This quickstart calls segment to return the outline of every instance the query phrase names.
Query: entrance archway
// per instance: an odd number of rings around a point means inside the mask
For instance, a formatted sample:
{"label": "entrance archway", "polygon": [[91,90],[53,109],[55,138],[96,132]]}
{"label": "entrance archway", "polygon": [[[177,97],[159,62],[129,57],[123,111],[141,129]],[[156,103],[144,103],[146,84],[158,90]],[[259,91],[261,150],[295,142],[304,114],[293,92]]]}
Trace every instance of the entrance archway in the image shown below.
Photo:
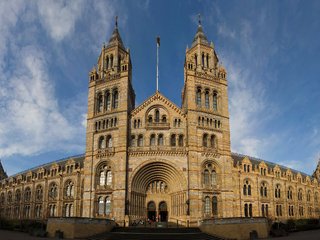
{"label": "entrance archway", "polygon": [[130,178],[129,183],[129,189],[130,197],[129,204],[130,214],[133,219],[149,218],[150,220],[161,221],[171,221],[171,218],[176,219],[183,218],[186,213],[185,209],[186,197],[186,190],[187,184],[182,172],[173,164],[164,160],[160,161],[151,161],[142,165],[134,170]]}
{"label": "entrance archway", "polygon": [[168,214],[167,203],[164,201],[163,201],[159,203],[159,220],[160,222],[164,222],[168,221]]}
{"label": "entrance archway", "polygon": [[147,215],[149,216],[147,216],[149,220],[155,221],[156,219],[156,207],[155,202],[151,201],[150,201],[147,206]]}

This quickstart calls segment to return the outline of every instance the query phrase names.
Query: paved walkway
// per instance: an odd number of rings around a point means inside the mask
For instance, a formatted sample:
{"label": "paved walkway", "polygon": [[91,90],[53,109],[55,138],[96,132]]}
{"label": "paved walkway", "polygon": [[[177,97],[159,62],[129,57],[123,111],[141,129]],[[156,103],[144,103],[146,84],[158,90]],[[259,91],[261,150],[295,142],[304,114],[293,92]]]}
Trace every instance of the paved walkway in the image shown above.
{"label": "paved walkway", "polygon": [[303,239],[312,240],[319,240],[320,238],[320,230],[309,230],[311,231],[295,232],[288,235],[290,236],[275,238],[269,238],[267,239],[278,240],[305,240]]}
{"label": "paved walkway", "polygon": [[29,234],[21,232],[10,231],[4,230],[0,230],[0,239],[3,240],[35,240],[33,239],[42,240],[48,240],[48,238],[42,238],[30,236]]}

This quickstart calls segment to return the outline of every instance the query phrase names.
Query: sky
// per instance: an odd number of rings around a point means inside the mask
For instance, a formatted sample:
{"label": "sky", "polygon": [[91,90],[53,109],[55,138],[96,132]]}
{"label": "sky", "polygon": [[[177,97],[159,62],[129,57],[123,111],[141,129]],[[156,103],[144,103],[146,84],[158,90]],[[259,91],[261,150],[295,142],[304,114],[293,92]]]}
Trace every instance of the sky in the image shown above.
{"label": "sky", "polygon": [[46,1],[0,0],[0,158],[6,171],[10,175],[38,165],[85,152],[85,135],[88,82],[88,73],[96,63],[103,43],[109,41],[117,15],[120,34],[125,45],[130,50],[133,67],[133,86],[136,92],[136,107],[154,93],[156,86],[156,35],[161,37],[159,72],[159,91],[181,107],[181,92],[183,84],[183,68],[186,46],[190,47],[197,28],[198,16],[200,12],[204,31],[208,39],[213,42],[220,61],[227,69],[232,151],[256,157],[287,166],[312,175],[320,157],[320,1],[275,0],[263,1],[230,1],[170,0],[156,1],[140,0],[98,1],[83,0],[71,1]]}

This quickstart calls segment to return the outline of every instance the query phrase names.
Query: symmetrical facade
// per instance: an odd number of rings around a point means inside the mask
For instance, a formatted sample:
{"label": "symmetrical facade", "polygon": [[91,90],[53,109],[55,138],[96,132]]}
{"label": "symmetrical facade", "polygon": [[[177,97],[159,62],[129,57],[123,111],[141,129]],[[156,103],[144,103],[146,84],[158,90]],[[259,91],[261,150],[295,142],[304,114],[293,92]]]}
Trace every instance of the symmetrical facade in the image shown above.
{"label": "symmetrical facade", "polygon": [[224,67],[220,63],[213,43],[209,43],[200,23],[190,48],[186,48],[184,70],[184,86],[182,92],[182,107],[178,107],[158,91],[140,105],[135,108],[135,95],[132,83],[132,68],[129,50],[125,48],[116,25],[108,44],[103,46],[96,66],[89,74],[88,112],[85,154],[47,164],[10,177],[5,176],[0,185],[0,217],[42,219],[57,216],[69,217],[76,216],[95,218],[109,218],[121,222],[127,219],[133,220],[146,218],[157,221],[178,221],[182,224],[197,224],[200,220],[208,218],[218,218],[264,216],[272,219],[307,218],[319,217],[320,165],[312,177],[287,168],[261,160],[231,152],[228,104],[228,84]]}

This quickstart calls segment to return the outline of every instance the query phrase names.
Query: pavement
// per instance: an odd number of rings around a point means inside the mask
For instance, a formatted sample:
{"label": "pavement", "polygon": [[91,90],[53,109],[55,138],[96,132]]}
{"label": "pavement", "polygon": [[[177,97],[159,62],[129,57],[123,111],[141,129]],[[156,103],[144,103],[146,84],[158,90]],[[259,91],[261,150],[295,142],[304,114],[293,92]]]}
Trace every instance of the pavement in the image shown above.
{"label": "pavement", "polygon": [[298,232],[294,232],[289,234],[289,236],[283,237],[273,238],[269,238],[267,239],[278,240],[313,240],[320,240],[320,231],[319,229],[317,230],[304,231]]}

